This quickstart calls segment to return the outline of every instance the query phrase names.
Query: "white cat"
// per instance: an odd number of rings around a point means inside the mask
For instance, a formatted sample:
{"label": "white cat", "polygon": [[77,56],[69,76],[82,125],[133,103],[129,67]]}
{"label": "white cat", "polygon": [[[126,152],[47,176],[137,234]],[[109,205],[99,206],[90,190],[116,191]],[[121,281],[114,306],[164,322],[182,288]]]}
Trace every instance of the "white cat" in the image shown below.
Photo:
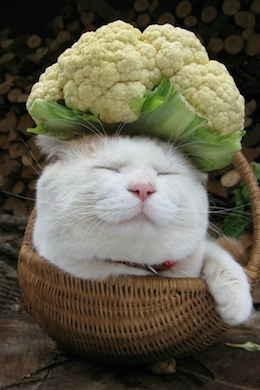
{"label": "white cat", "polygon": [[38,136],[38,143],[42,150],[51,160],[44,170],[38,182],[37,191],[37,217],[34,228],[33,237],[34,245],[38,253],[62,269],[78,277],[89,279],[101,279],[122,274],[141,275],[150,275],[154,273],[166,277],[194,277],[203,276],[217,304],[217,308],[224,321],[233,326],[244,322],[249,318],[252,308],[252,299],[250,293],[250,287],[242,267],[235,262],[229,253],[207,238],[208,218],[208,201],[205,187],[206,175],[198,171],[173,145],[149,138],[112,136],[108,137],[88,136],[72,141],[60,141],[52,137]]}

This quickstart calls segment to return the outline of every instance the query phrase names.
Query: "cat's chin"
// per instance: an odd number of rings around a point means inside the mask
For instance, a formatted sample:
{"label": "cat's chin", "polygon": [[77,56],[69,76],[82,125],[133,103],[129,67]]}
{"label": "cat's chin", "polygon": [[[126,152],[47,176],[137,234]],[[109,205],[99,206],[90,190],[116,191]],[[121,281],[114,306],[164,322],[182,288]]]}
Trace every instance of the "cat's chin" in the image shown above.
{"label": "cat's chin", "polygon": [[123,213],[107,213],[104,219],[100,218],[105,222],[106,228],[109,222],[112,226],[117,225],[121,226],[127,224],[128,226],[132,224],[133,226],[150,224],[157,225],[158,223],[156,216],[155,216],[151,207],[147,211],[146,204],[141,204],[136,207],[130,208]]}
{"label": "cat's chin", "polygon": [[147,226],[147,224],[150,225],[156,225],[156,221],[152,220],[154,219],[142,211],[136,215],[124,221],[123,220],[123,224],[128,224],[129,226],[138,227]]}

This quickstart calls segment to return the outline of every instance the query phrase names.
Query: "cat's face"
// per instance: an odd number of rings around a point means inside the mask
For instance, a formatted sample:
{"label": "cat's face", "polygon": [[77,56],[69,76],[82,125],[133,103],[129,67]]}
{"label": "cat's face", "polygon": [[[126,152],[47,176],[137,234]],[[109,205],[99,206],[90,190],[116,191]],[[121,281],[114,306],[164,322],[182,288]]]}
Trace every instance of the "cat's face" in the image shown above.
{"label": "cat's face", "polygon": [[46,167],[38,183],[37,208],[46,216],[42,220],[43,230],[49,231],[49,235],[64,242],[68,241],[77,243],[79,257],[87,256],[120,260],[138,261],[147,258],[157,262],[188,253],[194,245],[205,237],[207,227],[208,213],[207,195],[203,183],[205,177],[194,169],[187,160],[170,145],[145,138],[131,138],[115,137],[87,138],[80,141],[72,141],[59,150],[60,159]]}

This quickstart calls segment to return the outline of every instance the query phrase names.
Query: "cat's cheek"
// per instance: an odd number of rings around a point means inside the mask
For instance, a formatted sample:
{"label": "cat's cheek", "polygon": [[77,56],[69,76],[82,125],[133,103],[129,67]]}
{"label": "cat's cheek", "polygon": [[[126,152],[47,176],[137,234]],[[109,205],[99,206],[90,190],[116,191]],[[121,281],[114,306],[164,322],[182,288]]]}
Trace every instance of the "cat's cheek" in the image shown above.
{"label": "cat's cheek", "polygon": [[148,217],[147,218],[151,220],[159,226],[164,226],[170,224],[171,224],[178,214],[178,209],[177,205],[173,204],[172,202],[166,201],[162,199],[156,199],[151,202],[147,202],[143,209],[144,214]]}
{"label": "cat's cheek", "polygon": [[135,198],[130,196],[126,197],[122,196],[119,194],[114,194],[116,195],[101,200],[97,202],[95,209],[95,214],[99,219],[109,223],[116,224],[129,221],[136,217],[140,214],[142,210],[142,206],[140,202]]}

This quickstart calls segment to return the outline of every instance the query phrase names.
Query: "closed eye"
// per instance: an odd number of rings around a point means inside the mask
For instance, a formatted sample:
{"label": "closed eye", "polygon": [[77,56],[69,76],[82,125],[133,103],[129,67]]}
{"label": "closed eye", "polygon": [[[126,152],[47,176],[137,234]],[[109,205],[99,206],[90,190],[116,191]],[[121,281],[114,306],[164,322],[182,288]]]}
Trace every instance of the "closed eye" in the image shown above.
{"label": "closed eye", "polygon": [[119,168],[106,166],[96,166],[93,168],[101,170],[103,169],[104,170],[113,171],[119,173]]}
{"label": "closed eye", "polygon": [[157,176],[158,175],[159,176],[172,175],[176,175],[179,173],[175,172],[158,172]]}

